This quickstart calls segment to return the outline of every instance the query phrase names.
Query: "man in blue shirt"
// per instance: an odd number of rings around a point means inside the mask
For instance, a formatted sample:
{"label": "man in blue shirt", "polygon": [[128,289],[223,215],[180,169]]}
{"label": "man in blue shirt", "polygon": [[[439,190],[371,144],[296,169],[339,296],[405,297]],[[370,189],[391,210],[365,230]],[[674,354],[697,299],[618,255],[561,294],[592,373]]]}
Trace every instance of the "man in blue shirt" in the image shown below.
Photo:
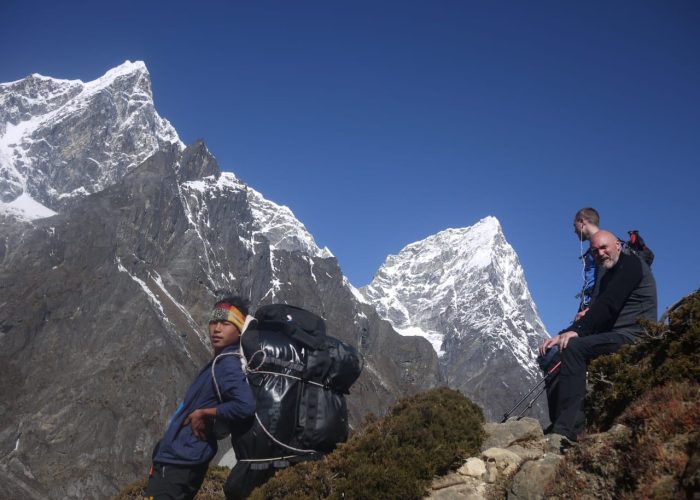
{"label": "man in blue shirt", "polygon": [[227,297],[214,304],[208,327],[209,338],[214,349],[214,358],[203,367],[187,391],[184,399],[173,416],[163,437],[156,446],[153,455],[153,463],[145,495],[145,499],[193,499],[201,486],[210,461],[217,452],[217,438],[213,428],[222,426],[235,433],[244,432],[251,426],[255,410],[255,400],[243,373],[239,351],[239,342],[248,312],[247,302],[238,297]]}
{"label": "man in blue shirt", "polygon": [[594,292],[597,275],[597,265],[589,246],[585,253],[583,250],[583,241],[590,240],[591,237],[599,231],[600,219],[598,212],[590,206],[579,210],[575,215],[573,224],[575,232],[579,239],[581,246],[581,255],[583,270],[583,284],[582,289],[579,295],[580,297],[579,314],[590,307]]}

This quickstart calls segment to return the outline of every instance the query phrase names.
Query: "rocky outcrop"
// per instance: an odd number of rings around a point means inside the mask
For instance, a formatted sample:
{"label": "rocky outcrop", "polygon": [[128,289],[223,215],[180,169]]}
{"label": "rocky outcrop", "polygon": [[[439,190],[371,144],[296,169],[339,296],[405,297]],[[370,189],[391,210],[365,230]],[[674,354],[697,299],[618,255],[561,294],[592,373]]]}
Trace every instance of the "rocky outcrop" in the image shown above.
{"label": "rocky outcrop", "polygon": [[547,485],[552,480],[563,457],[562,443],[554,436],[545,436],[537,420],[530,418],[524,418],[520,420],[512,419],[503,424],[487,423],[484,427],[486,438],[482,444],[480,456],[468,458],[458,470],[434,481],[431,493],[425,498],[446,500],[451,499],[489,499],[530,500],[544,498]]}

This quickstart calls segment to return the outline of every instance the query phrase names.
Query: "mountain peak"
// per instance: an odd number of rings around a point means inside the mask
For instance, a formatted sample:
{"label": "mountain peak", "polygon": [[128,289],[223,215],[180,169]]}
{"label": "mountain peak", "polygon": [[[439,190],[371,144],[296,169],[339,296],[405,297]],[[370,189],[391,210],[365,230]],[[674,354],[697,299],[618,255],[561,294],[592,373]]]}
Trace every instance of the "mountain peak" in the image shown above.
{"label": "mountain peak", "polygon": [[84,82],[79,79],[64,79],[43,75],[39,73],[33,73],[23,79],[5,83],[0,83],[0,86],[11,86],[30,79],[56,82],[56,83],[79,84],[93,83],[97,82],[108,83],[113,81],[120,76],[130,75],[136,73],[142,73],[150,75],[144,61],[133,61],[126,60],[121,64],[109,70],[103,75],[94,80],[88,82]]}
{"label": "mountain peak", "polygon": [[[0,85],[0,209],[9,208],[22,212],[21,207],[43,207],[47,210],[24,210],[24,218],[40,218],[61,209],[81,197],[101,190],[117,181],[159,149],[175,143],[182,150],[184,146],[170,123],[158,115],[154,106],[149,73],[143,61],[126,61],[95,80],[84,83],[80,80],[63,80],[34,74],[22,80]],[[22,195],[25,203],[17,203]]]}
{"label": "mountain peak", "polygon": [[459,228],[448,228],[426,238],[408,245],[397,255],[390,255],[381,269],[392,274],[395,270],[393,265],[402,261],[403,266],[410,264],[420,274],[427,267],[434,265],[438,261],[444,264],[452,263],[461,267],[466,266],[470,268],[482,268],[492,264],[494,255],[494,248],[506,244],[500,223],[496,217],[488,216],[471,226]]}
{"label": "mountain peak", "polygon": [[501,224],[497,218],[493,216],[486,216],[471,226],[454,229],[449,229],[439,232],[435,236],[441,238],[453,238],[458,239],[481,240],[483,244],[493,243],[493,240],[499,235],[503,235]]}
{"label": "mountain peak", "polygon": [[[516,397],[517,380],[534,380],[538,374],[534,359],[535,349],[547,333],[539,318],[516,253],[506,240],[498,220],[489,215],[470,227],[447,229],[407,246],[396,255],[389,256],[370,284],[360,292],[399,333],[409,336],[421,336],[430,341],[438,355],[448,382],[488,408],[494,416],[500,403]],[[510,373],[511,381],[510,387],[495,389],[488,387],[488,375],[495,375],[499,365]],[[493,400],[489,399],[488,392],[494,392]],[[502,390],[503,394],[497,396],[494,391]]]}
{"label": "mountain peak", "polygon": [[483,218],[475,224],[469,227],[473,230],[473,229],[477,228],[481,228],[488,229],[498,232],[502,232],[502,228],[499,220],[494,216],[489,215]]}
{"label": "mountain peak", "polygon": [[149,73],[144,61],[140,60],[132,61],[126,59],[123,63],[109,70],[105,73],[104,77],[112,76],[115,77],[120,75],[133,73],[138,72]]}
{"label": "mountain peak", "polygon": [[145,78],[147,82],[147,89],[149,95],[152,99],[150,85],[150,75],[144,62],[140,61],[132,62],[128,60],[120,65],[107,71],[104,75],[92,81],[85,83],[85,88],[83,92],[93,92],[96,90],[114,85],[117,80],[121,78]]}

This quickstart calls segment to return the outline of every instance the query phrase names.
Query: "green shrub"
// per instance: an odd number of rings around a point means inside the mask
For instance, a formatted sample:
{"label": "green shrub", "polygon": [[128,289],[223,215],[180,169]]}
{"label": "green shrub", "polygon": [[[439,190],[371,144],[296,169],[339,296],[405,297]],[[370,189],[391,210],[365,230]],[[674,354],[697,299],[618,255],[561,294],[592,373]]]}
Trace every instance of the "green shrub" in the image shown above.
{"label": "green shrub", "polygon": [[700,384],[700,291],[697,291],[684,299],[679,307],[670,314],[668,327],[662,324],[646,324],[647,338],[637,344],[623,348],[615,354],[601,357],[593,361],[589,367],[589,394],[586,411],[590,430],[607,429],[620,414],[634,401],[651,388],[675,381],[691,381]]}
{"label": "green shrub", "polygon": [[120,491],[117,495],[113,497],[113,500],[143,500],[143,496],[145,489],[147,485],[147,479],[141,479],[137,481],[132,483]]}
{"label": "green shrub", "polygon": [[629,431],[595,435],[583,439],[579,445],[570,452],[547,491],[550,496],[565,498],[577,498],[582,491],[592,498],[603,497],[626,499],[649,498],[692,498],[692,492],[700,491],[700,384],[685,381],[672,383],[652,389],[630,406],[617,420],[628,427]]}
{"label": "green shrub", "polygon": [[370,498],[375,499],[421,499],[435,474],[443,474],[461,458],[477,454],[483,439],[483,416],[480,408],[457,391],[442,387],[403,399],[395,404],[386,417],[378,420],[370,416],[360,431],[321,461],[303,463],[279,472],[267,483],[253,492],[250,499],[315,499],[319,498],[344,499]]}

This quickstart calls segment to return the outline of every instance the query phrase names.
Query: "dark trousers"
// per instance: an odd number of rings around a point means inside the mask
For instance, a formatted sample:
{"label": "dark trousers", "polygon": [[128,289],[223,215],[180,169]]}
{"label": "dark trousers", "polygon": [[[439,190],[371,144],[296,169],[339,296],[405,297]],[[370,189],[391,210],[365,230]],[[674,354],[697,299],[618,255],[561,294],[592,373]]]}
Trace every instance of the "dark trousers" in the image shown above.
{"label": "dark trousers", "polygon": [[189,500],[193,499],[199,490],[202,484],[208,468],[208,463],[193,465],[178,465],[155,462],[144,494],[144,498],[150,500]]}
{"label": "dark trousers", "polygon": [[581,418],[583,414],[583,406],[586,394],[586,379],[587,365],[590,361],[598,356],[615,352],[623,345],[634,342],[628,337],[619,333],[608,332],[582,337],[577,337],[570,339],[567,348],[561,351],[561,365],[556,379],[556,383],[548,393],[548,402],[550,410],[550,415],[553,419],[552,432],[563,435],[575,441],[577,436],[583,429]]}

